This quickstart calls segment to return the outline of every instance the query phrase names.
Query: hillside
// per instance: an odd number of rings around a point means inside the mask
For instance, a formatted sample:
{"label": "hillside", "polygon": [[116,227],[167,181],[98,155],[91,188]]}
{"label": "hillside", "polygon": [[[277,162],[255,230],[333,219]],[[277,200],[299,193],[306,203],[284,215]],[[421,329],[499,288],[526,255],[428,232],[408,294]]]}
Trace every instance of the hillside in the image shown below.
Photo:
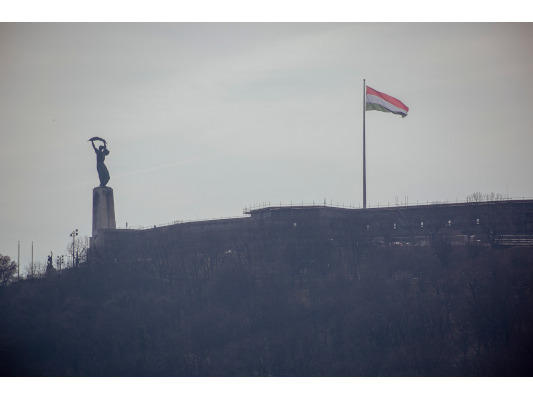
{"label": "hillside", "polygon": [[39,280],[24,281],[1,289],[0,375],[92,376],[123,375],[146,376],[333,376],[530,375],[533,368],[533,297],[531,291],[533,280],[533,248],[500,248],[484,246],[452,246],[435,241],[429,246],[386,246],[374,244],[341,244],[310,235],[305,241],[300,238],[264,241],[246,241],[231,249],[219,248],[206,238],[202,245],[184,248],[172,259],[147,259],[136,262],[103,256],[77,268]]}

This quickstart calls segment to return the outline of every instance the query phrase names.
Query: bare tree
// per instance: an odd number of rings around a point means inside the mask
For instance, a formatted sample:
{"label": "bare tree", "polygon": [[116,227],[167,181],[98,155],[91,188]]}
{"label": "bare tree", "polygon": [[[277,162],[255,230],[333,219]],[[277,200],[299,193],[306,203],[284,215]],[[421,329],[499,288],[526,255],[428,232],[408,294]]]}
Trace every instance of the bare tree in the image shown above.
{"label": "bare tree", "polygon": [[473,202],[494,201],[500,201],[505,199],[505,198],[502,194],[493,192],[489,193],[475,192],[466,197],[466,202]]}
{"label": "bare tree", "polygon": [[9,256],[5,256],[0,254],[0,285],[6,285],[13,281],[17,270],[17,264],[11,260]]}
{"label": "bare tree", "polygon": [[37,261],[39,262],[33,262],[35,263],[29,265],[27,274],[27,278],[30,279],[34,279],[42,277],[45,273],[46,269],[46,267],[44,263]]}
{"label": "bare tree", "polygon": [[[66,250],[68,255],[71,259],[70,266],[76,266],[82,263],[87,261],[88,250],[89,246],[89,238],[86,236],[82,237],[76,237],[73,242],[69,241]],[[72,260],[72,255],[75,257]],[[68,261],[67,264],[68,267]]]}

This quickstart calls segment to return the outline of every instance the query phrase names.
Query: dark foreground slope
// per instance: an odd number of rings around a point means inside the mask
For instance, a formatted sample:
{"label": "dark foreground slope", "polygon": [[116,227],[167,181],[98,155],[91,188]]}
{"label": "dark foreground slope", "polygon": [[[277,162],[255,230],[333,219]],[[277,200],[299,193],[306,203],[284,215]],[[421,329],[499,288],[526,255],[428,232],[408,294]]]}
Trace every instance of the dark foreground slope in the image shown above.
{"label": "dark foreground slope", "polygon": [[[126,264],[104,260],[40,280],[26,281],[0,289],[0,371],[2,375],[119,375],[286,376],[497,375],[530,375],[533,370],[533,248],[450,247],[372,246],[354,249],[349,262],[339,249],[325,243],[311,242],[305,244],[289,243],[278,251],[275,259],[264,259],[274,252],[251,250],[246,258],[234,250],[200,258],[193,254],[181,261],[180,268],[204,272],[200,274],[169,274],[155,264]],[[265,271],[252,267],[258,263],[270,265]]]}

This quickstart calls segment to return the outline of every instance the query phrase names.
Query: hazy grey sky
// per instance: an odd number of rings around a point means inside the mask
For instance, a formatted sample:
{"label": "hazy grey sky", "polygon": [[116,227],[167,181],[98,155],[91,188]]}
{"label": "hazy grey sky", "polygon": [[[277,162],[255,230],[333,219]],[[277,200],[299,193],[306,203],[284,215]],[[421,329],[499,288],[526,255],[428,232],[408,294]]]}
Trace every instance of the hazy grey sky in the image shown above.
{"label": "hazy grey sky", "polygon": [[47,252],[64,253],[72,229],[79,228],[81,236],[91,234],[92,188],[98,185],[95,156],[87,139],[96,135],[107,139],[111,153],[105,162],[110,170],[118,226],[152,225],[177,220],[241,215],[242,208],[257,202],[324,201],[358,205],[362,200],[362,77],[369,86],[399,98],[411,108],[406,118],[374,111],[367,112],[367,164],[368,198],[370,205],[409,197],[409,201],[455,200],[477,191],[532,197],[533,95],[533,24],[385,24],[363,23],[341,24],[192,24],[0,24],[0,129],[2,141],[0,215],[0,253],[16,258],[17,240],[21,240],[23,263],[29,262],[31,240],[35,242],[37,260],[44,261]]}

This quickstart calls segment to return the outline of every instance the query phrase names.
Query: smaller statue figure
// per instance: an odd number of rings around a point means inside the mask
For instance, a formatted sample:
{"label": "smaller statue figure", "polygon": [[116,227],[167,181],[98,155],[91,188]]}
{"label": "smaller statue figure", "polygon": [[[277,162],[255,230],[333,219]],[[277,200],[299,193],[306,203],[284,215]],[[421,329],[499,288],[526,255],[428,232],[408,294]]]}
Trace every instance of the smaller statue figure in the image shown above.
{"label": "smaller statue figure", "polygon": [[50,273],[54,270],[53,266],[52,255],[49,255],[47,258],[47,260],[46,273]]}
{"label": "smaller statue figure", "polygon": [[[104,139],[97,137],[93,137],[89,139],[96,154],[97,160],[97,169],[99,177],[100,182],[100,186],[103,187],[109,182],[110,176],[107,168],[104,163],[105,157],[110,153],[107,147],[106,141]],[[104,145],[100,145],[97,149],[94,143],[96,141],[101,141]]]}

